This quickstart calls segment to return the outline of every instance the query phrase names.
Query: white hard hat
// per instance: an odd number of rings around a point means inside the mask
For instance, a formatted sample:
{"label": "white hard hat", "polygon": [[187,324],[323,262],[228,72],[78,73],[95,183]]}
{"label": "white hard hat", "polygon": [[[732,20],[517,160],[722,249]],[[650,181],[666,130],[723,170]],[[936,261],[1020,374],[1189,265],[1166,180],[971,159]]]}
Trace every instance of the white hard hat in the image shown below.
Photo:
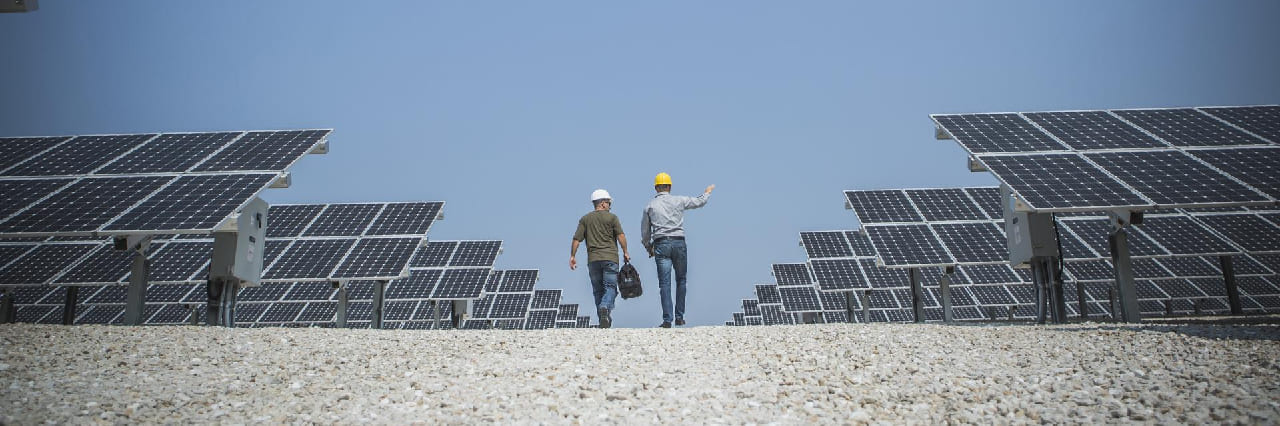
{"label": "white hard hat", "polygon": [[610,194],[606,190],[602,189],[598,189],[593,191],[591,195],[591,201],[595,201],[603,199],[611,199]]}

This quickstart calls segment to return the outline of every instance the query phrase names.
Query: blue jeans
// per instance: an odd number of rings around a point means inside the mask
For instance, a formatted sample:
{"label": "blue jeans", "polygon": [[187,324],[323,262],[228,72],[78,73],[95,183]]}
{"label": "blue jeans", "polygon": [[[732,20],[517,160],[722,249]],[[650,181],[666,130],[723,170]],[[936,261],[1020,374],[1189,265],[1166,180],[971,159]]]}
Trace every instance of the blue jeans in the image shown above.
{"label": "blue jeans", "polygon": [[[685,299],[687,287],[687,248],[684,240],[666,239],[654,244],[654,250],[664,322],[671,322],[675,319],[683,319],[685,311]],[[675,272],[676,286],[676,299],[674,305],[674,317],[670,285],[672,268]]]}
{"label": "blue jeans", "polygon": [[618,278],[619,266],[615,261],[600,261],[590,262],[588,266],[590,279],[592,284],[594,299],[597,309],[603,308],[612,311],[614,307],[614,302],[618,293],[617,276]]}

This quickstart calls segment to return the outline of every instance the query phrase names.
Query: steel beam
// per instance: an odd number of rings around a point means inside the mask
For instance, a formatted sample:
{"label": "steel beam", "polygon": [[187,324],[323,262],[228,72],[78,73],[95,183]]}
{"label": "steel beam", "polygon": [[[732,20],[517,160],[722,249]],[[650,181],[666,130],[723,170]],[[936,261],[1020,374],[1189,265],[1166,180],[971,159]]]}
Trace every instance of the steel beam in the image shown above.
{"label": "steel beam", "polygon": [[1234,271],[1232,256],[1220,256],[1220,262],[1226,289],[1231,315],[1242,315],[1243,311],[1241,305],[1239,292]]}

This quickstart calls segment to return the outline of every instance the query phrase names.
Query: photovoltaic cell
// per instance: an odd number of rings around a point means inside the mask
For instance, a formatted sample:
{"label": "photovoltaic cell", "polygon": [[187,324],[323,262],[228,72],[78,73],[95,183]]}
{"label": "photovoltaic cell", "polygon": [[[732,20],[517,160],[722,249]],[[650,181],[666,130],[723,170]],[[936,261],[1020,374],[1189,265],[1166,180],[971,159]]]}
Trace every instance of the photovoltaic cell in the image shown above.
{"label": "photovoltaic cell", "polygon": [[824,232],[801,232],[800,234],[803,245],[810,259],[829,258],[852,257],[853,253],[849,244],[846,240],[842,231],[826,231]]}
{"label": "photovoltaic cell", "polygon": [[73,179],[63,178],[54,179],[32,179],[10,180],[0,180],[0,193],[4,194],[5,202],[0,205],[0,223],[4,223],[4,219],[14,214],[53,192],[57,189],[71,183]]}
{"label": "photovoltaic cell", "polygon": [[536,310],[530,312],[525,325],[525,329],[530,330],[537,330],[554,328],[557,314],[557,310]]}
{"label": "photovoltaic cell", "polygon": [[1003,219],[1003,205],[998,187],[970,187],[963,190],[972,197],[977,204],[987,216],[990,219]]}
{"label": "photovoltaic cell", "polygon": [[1087,153],[1086,157],[1154,202],[1162,205],[1256,202],[1268,201],[1266,197],[1236,182],[1180,151],[1144,151],[1140,152],[1119,152]]}
{"label": "photovoltaic cell", "polygon": [[360,240],[333,274],[336,278],[356,278],[399,277],[406,269],[414,253],[421,241],[420,237],[408,238],[367,238]]}
{"label": "photovoltaic cell", "polygon": [[761,316],[758,301],[754,299],[742,299],[741,304],[743,311],[746,316]]}
{"label": "photovoltaic cell", "polygon": [[1105,260],[1095,260],[1097,261],[1075,262],[1065,263],[1065,270],[1073,277],[1075,281],[1107,281],[1115,279],[1114,265],[1109,261]]}
{"label": "photovoltaic cell", "polygon": [[1120,117],[1157,136],[1165,141],[1178,146],[1214,146],[1264,144],[1265,141],[1241,131],[1211,117],[1190,108],[1183,109],[1123,110],[1113,111]]}
{"label": "photovoltaic cell", "polygon": [[1280,147],[1263,147],[1257,148],[1213,149],[1188,151],[1189,153],[1211,164],[1218,169],[1261,191],[1274,198],[1280,198]]}
{"label": "photovoltaic cell", "polygon": [[1037,210],[1081,208],[1101,209],[1107,207],[1146,206],[1152,204],[1123,186],[1121,182],[1111,177],[1076,154],[1037,154],[1031,155],[983,156],[979,158],[991,172],[1015,190],[1022,200]]}
{"label": "photovoltaic cell", "polygon": [[[1019,283],[1024,281],[1006,264],[991,264],[989,265],[965,265],[958,268],[967,278],[967,282],[975,285],[986,284],[1002,284]],[[1069,267],[1074,264],[1068,264],[1068,269]]]}
{"label": "photovoltaic cell", "polygon": [[802,285],[810,285],[814,282],[806,264],[802,263],[786,263],[784,264],[773,264],[773,274],[778,287]]}
{"label": "photovoltaic cell", "polygon": [[387,299],[428,299],[435,289],[440,278],[443,274],[443,270],[411,270],[409,278],[404,278],[391,281],[388,283],[384,297]]}
{"label": "photovoltaic cell", "polygon": [[790,324],[791,317],[784,312],[782,305],[778,304],[759,304],[763,325],[779,325]]}
{"label": "photovoltaic cell", "polygon": [[337,304],[332,302],[310,302],[306,306],[299,315],[296,321],[303,322],[333,322],[336,318]]}
{"label": "photovoltaic cell", "polygon": [[817,259],[811,261],[818,288],[825,291],[835,291],[868,288],[869,284],[862,274],[857,259],[833,259],[829,260]]}
{"label": "photovoltaic cell", "polygon": [[1225,214],[1221,215],[1206,215],[1196,216],[1196,220],[1203,223],[1245,249],[1252,252],[1267,252],[1280,251],[1280,228],[1273,224],[1253,214]]}
{"label": "photovoltaic cell", "polygon": [[40,176],[63,175],[80,175],[89,173],[129,150],[156,136],[155,134],[80,136],[42,153],[21,164],[4,171],[4,176]]}
{"label": "photovoltaic cell", "polygon": [[498,294],[492,295],[493,299],[488,312],[488,319],[524,319],[528,313],[532,298],[532,295],[528,293],[511,293],[509,294]]}
{"label": "photovoltaic cell", "polygon": [[282,299],[284,301],[324,301],[329,300],[331,295],[334,294],[335,290],[330,283],[324,282],[300,282],[294,284],[290,290],[286,293]]}
{"label": "photovoltaic cell", "polygon": [[120,177],[83,179],[74,183],[13,217],[0,223],[0,232],[90,232],[98,229],[131,206],[146,197],[172,178],[150,176],[146,177]]}
{"label": "photovoltaic cell", "polygon": [[946,221],[979,220],[987,219],[986,214],[968,197],[962,188],[947,188],[943,189],[910,189],[905,191],[916,207],[927,221]]}
{"label": "photovoltaic cell", "polygon": [[273,131],[249,132],[221,151],[196,167],[194,171],[218,171],[283,170],[309,151],[329,134],[329,130],[289,130],[287,131]]}
{"label": "photovoltaic cell", "polygon": [[95,172],[97,174],[175,173],[187,171],[196,164],[240,135],[240,132],[223,132],[219,133],[184,133],[162,134],[146,144],[110,163]]}
{"label": "photovoltaic cell", "polygon": [[99,246],[86,257],[54,280],[55,284],[109,284],[119,282],[129,275],[134,252],[115,250],[113,246],[104,244]]}
{"label": "photovoltaic cell", "polygon": [[818,312],[822,310],[817,290],[811,286],[794,286],[792,287],[780,287],[779,290],[784,310],[788,312]]}
{"label": "photovoltaic cell", "polygon": [[1005,287],[997,285],[991,286],[981,285],[967,287],[973,295],[980,305],[1015,305],[1017,303]]}
{"label": "photovoltaic cell", "polygon": [[135,208],[131,209],[121,218],[106,226],[105,230],[177,230],[186,229],[205,230],[214,228],[276,179],[276,174],[242,174],[238,175],[218,175],[184,176],[177,178],[173,183],[157,192]]}
{"label": "photovoltaic cell", "polygon": [[410,202],[406,203],[389,203],[368,230],[368,235],[419,235],[426,234],[444,204],[440,202]]}
{"label": "photovoltaic cell", "polygon": [[922,217],[912,205],[906,194],[899,190],[859,190],[857,191],[845,191],[846,196],[859,221],[864,224],[888,222],[922,222]]}
{"label": "photovoltaic cell", "polygon": [[1200,257],[1169,257],[1154,260],[1175,275],[1181,277],[1204,277],[1221,276],[1221,271],[1217,266]]}
{"label": "photovoltaic cell", "polygon": [[1246,130],[1276,143],[1280,143],[1280,106],[1263,106],[1228,107],[1218,108],[1200,108],[1201,110],[1227,121]]}
{"label": "photovoltaic cell", "polygon": [[975,153],[998,152],[1016,152],[1062,150],[1067,149],[1017,114],[962,114],[960,115],[935,115],[931,117],[959,143],[969,151]]}
{"label": "photovoltaic cell", "polygon": [[82,290],[88,290],[92,288],[100,288],[100,290],[95,292],[91,291],[83,291],[80,293],[87,293],[92,295],[83,301],[89,304],[124,304],[127,296],[128,287],[121,285],[110,285],[108,286],[90,286],[82,288]]}
{"label": "photovoltaic cell", "polygon": [[1007,262],[1009,258],[1006,237],[1002,230],[995,224],[988,222],[979,222],[975,223],[961,223],[935,224],[929,225],[958,263],[988,263]]}
{"label": "photovoltaic cell", "polygon": [[311,204],[309,205],[274,205],[269,207],[267,234],[267,238],[299,237],[303,231],[316,217],[326,205],[320,204]]}
{"label": "photovoltaic cell", "polygon": [[[1059,226],[1067,228],[1095,251],[1109,259],[1111,255],[1109,241],[1109,237],[1112,227],[1108,219],[1059,220]],[[1127,238],[1132,256],[1164,256],[1169,254],[1140,232],[1130,231]]]}
{"label": "photovoltaic cell", "polygon": [[758,326],[763,325],[762,317],[757,316],[744,316],[744,321],[747,326]]}
{"label": "photovoltaic cell", "polygon": [[886,266],[922,265],[945,265],[954,263],[954,259],[948,255],[942,245],[929,229],[927,225],[899,225],[869,226],[864,228],[871,240],[876,250],[878,256]]}
{"label": "photovoltaic cell", "polygon": [[274,303],[267,308],[263,315],[259,318],[257,322],[273,323],[294,322],[297,316],[305,306],[305,303]]}
{"label": "photovoltaic cell", "polygon": [[363,235],[365,230],[382,208],[382,204],[333,204],[328,206],[302,235],[311,237],[318,236],[358,236]]}
{"label": "photovoltaic cell", "polygon": [[1048,112],[1023,114],[1029,119],[1067,145],[1077,150],[1132,148],[1150,148],[1168,146],[1105,111],[1080,111],[1078,112]]}
{"label": "photovoltaic cell", "polygon": [[193,291],[197,286],[189,284],[161,284],[157,285],[151,285],[147,290],[146,303],[179,303],[189,293]]}
{"label": "photovoltaic cell", "polygon": [[[590,316],[579,316],[576,321],[577,321],[577,328],[590,328]],[[516,328],[522,328],[521,326]]]}
{"label": "photovoltaic cell", "polygon": [[892,269],[876,265],[875,259],[859,259],[861,268],[868,280],[871,287],[879,289],[888,288],[908,287],[910,285],[906,270],[900,269]]}
{"label": "photovoltaic cell", "polygon": [[61,137],[22,137],[0,138],[0,172],[1,172],[58,144],[71,139],[70,135]]}

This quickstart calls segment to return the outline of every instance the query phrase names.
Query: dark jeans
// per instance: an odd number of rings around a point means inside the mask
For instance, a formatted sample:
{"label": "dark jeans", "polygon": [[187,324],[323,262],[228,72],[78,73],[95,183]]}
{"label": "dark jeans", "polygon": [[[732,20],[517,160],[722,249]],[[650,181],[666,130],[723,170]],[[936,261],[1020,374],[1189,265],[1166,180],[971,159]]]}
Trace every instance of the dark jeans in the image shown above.
{"label": "dark jeans", "polygon": [[[664,322],[671,322],[675,319],[683,319],[685,311],[685,299],[687,287],[687,249],[685,240],[665,239],[654,244],[654,250]],[[674,317],[671,293],[671,273],[674,268],[676,287],[676,299],[674,305]]]}
{"label": "dark jeans", "polygon": [[588,266],[590,278],[592,283],[594,299],[597,309],[602,308],[612,311],[614,307],[614,302],[618,292],[617,279],[619,270],[619,266],[615,261],[600,261],[590,262]]}

